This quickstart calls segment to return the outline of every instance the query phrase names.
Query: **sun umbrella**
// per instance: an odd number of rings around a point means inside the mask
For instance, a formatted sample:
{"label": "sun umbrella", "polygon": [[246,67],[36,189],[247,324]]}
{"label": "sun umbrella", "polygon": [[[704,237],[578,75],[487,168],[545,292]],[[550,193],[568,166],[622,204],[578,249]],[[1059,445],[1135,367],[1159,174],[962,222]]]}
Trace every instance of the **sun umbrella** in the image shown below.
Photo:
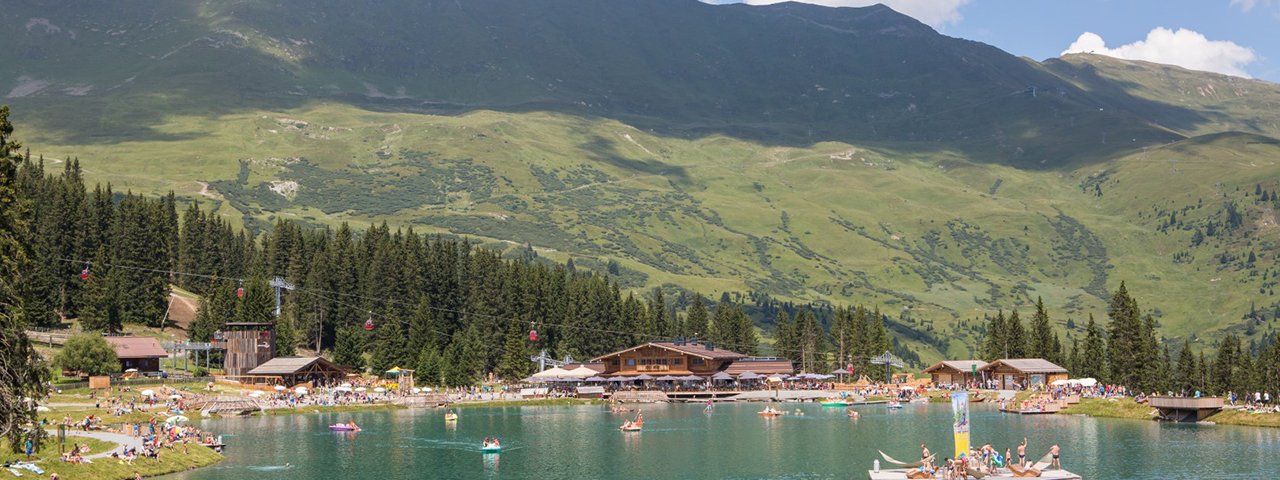
{"label": "sun umbrella", "polygon": [[299,394],[304,394],[308,393],[308,389],[305,387],[299,386],[294,389],[295,392]]}
{"label": "sun umbrella", "polygon": [[845,375],[853,373],[845,369],[841,368],[833,371],[830,373],[837,375]]}
{"label": "sun umbrella", "polygon": [[585,379],[586,382],[604,382],[608,380],[603,377],[598,376],[595,376]]}
{"label": "sun umbrella", "polygon": [[259,391],[255,391],[249,394],[249,396],[253,398],[257,398],[263,396],[265,392]]}
{"label": "sun umbrella", "polygon": [[177,394],[173,394],[168,397],[170,399],[176,400],[182,398],[182,396]]}
{"label": "sun umbrella", "polygon": [[738,379],[741,380],[755,380],[760,378],[760,375],[750,371],[749,371],[739,374]]}
{"label": "sun umbrella", "polygon": [[189,420],[187,416],[179,415],[167,418],[164,423],[168,424],[177,423],[187,422]]}
{"label": "sun umbrella", "polygon": [[398,375],[401,371],[400,367],[395,367],[391,369],[386,371],[387,374]]}
{"label": "sun umbrella", "polygon": [[385,393],[386,391],[387,390],[383,387],[378,387],[374,389],[375,394],[376,393]]}
{"label": "sun umbrella", "polygon": [[345,388],[351,388],[353,385],[350,383],[344,383],[340,385],[340,387]]}
{"label": "sun umbrella", "polygon": [[733,376],[725,372],[721,371],[711,376],[711,380],[722,381],[726,381],[733,380]]}
{"label": "sun umbrella", "polygon": [[140,391],[140,395],[147,397],[150,397],[155,395],[155,391],[148,389]]}
{"label": "sun umbrella", "polygon": [[696,375],[688,375],[686,376],[680,377],[679,376],[680,380],[687,381],[702,381],[703,379],[704,378]]}
{"label": "sun umbrella", "polygon": [[1051,383],[1052,386],[1062,386],[1067,384],[1070,383],[1068,380],[1060,379]]}
{"label": "sun umbrella", "polygon": [[343,387],[342,386],[334,388],[334,391],[339,392],[350,392],[353,390],[349,387]]}
{"label": "sun umbrella", "polygon": [[367,390],[367,388],[363,387],[358,387],[353,390],[356,392],[366,392]]}
{"label": "sun umbrella", "polygon": [[423,388],[422,391],[426,393],[429,393],[433,391],[433,389],[428,387],[429,388]]}
{"label": "sun umbrella", "polygon": [[416,387],[412,389],[412,393],[417,394],[422,392],[422,389]]}
{"label": "sun umbrella", "polygon": [[274,390],[278,391],[282,391],[287,390],[287,387],[286,387],[282,385],[275,385],[274,388]]}
{"label": "sun umbrella", "polygon": [[567,377],[584,378],[595,376],[600,373],[588,367],[582,366],[578,367],[568,371]]}
{"label": "sun umbrella", "polygon": [[1099,382],[1093,378],[1084,378],[1079,380],[1080,385],[1087,387],[1095,386]]}
{"label": "sun umbrella", "polygon": [[660,381],[676,381],[680,380],[679,378],[674,376],[665,375],[656,378],[653,380]]}
{"label": "sun umbrella", "polygon": [[638,380],[643,381],[653,380],[653,377],[649,375],[645,374],[642,374],[635,377],[634,376],[634,380]]}
{"label": "sun umbrella", "polygon": [[36,409],[37,412],[49,412],[50,408],[46,406],[38,406]]}
{"label": "sun umbrella", "polygon": [[635,380],[635,377],[625,376],[619,376],[617,377],[613,377],[607,380],[610,382],[624,382],[631,381]]}
{"label": "sun umbrella", "polygon": [[134,368],[130,368],[123,371],[126,373],[134,373],[138,372],[138,369]]}

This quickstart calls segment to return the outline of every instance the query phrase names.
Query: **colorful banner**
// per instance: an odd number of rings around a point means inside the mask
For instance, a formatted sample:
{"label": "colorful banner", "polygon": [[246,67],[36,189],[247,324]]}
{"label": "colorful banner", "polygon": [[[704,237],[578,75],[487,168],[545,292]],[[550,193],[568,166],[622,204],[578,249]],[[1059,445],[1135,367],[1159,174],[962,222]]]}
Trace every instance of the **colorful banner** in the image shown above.
{"label": "colorful banner", "polygon": [[967,454],[970,447],[970,432],[968,398],[968,391],[961,391],[951,393],[951,401],[953,412],[953,426],[955,450],[955,458],[959,458],[963,454]]}

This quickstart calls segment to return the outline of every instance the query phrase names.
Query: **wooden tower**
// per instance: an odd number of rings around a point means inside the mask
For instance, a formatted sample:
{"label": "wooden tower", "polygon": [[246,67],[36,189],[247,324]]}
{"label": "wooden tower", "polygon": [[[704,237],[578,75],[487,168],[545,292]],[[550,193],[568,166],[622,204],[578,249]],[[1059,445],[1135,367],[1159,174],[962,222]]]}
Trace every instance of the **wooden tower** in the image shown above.
{"label": "wooden tower", "polygon": [[275,341],[273,323],[227,323],[224,328],[219,334],[226,351],[224,363],[225,375],[230,376],[236,376],[247,375],[249,371],[275,357]]}

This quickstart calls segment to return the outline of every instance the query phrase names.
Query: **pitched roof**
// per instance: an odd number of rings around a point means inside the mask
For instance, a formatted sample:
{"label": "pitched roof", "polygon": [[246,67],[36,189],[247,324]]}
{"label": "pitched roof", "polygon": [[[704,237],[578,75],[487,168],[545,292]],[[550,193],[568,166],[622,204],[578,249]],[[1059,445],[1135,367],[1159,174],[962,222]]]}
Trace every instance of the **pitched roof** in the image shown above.
{"label": "pitched roof", "polygon": [[923,370],[924,373],[931,373],[945,368],[949,368],[960,372],[967,373],[973,371],[974,368],[981,370],[987,365],[987,362],[979,360],[954,360],[952,361],[941,361]]}
{"label": "pitched roof", "polygon": [[325,368],[342,371],[342,368],[322,357],[278,357],[267,361],[248,372],[249,375],[290,375],[295,374],[318,362]]}
{"label": "pitched roof", "polygon": [[751,372],[762,375],[781,374],[792,374],[794,370],[792,363],[787,360],[738,360],[730,364],[723,372],[735,376],[747,372]]}
{"label": "pitched roof", "polygon": [[682,353],[710,360],[728,360],[744,358],[745,355],[727,350],[713,349],[708,349],[705,343],[685,343],[681,345],[677,345],[671,342],[649,342],[638,346],[594,358],[591,362],[601,361],[606,358],[611,357],[642,348],[650,346]]}
{"label": "pitched roof", "polygon": [[1001,365],[1006,365],[1018,371],[1025,373],[1067,373],[1066,369],[1046,360],[1037,358],[1035,359],[1003,359],[990,363],[979,369],[984,370],[993,370]]}
{"label": "pitched roof", "polygon": [[109,336],[105,338],[114,350],[118,358],[127,359],[147,358],[166,357],[168,354],[156,339],[151,337],[125,336]]}

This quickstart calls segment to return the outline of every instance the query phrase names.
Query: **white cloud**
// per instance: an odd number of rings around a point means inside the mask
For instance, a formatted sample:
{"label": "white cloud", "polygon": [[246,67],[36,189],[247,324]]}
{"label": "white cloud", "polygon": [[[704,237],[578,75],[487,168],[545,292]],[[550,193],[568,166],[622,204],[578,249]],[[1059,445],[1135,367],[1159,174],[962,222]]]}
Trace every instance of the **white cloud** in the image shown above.
{"label": "white cloud", "polygon": [[[933,27],[940,28],[950,24],[957,24],[963,19],[958,10],[972,0],[797,0],[806,3],[835,7],[864,7],[880,3]],[[742,0],[741,3],[756,5],[764,5],[778,3],[789,0]],[[737,3],[732,1],[716,0],[702,0],[711,3]]]}
{"label": "white cloud", "polygon": [[1257,0],[1231,0],[1229,5],[1240,8],[1240,10],[1247,13],[1253,9],[1257,5]]}
{"label": "white cloud", "polygon": [[1091,32],[1082,33],[1062,54],[1075,53],[1093,53],[1119,58],[1175,65],[1190,69],[1214,72],[1248,78],[1245,67],[1259,58],[1253,50],[1230,41],[1210,40],[1198,32],[1181,28],[1175,31],[1161,26],[1150,31],[1145,39],[1115,48],[1108,48],[1103,38]]}

